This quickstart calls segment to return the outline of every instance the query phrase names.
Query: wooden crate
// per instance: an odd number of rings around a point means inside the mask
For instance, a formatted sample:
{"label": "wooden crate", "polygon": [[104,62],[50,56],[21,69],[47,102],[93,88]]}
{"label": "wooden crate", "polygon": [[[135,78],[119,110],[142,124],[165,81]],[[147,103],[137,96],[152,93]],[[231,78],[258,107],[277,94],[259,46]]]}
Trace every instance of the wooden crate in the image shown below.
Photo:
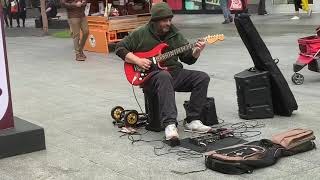
{"label": "wooden crate", "polygon": [[127,34],[140,26],[141,26],[147,23],[150,19],[150,14],[142,14],[140,15],[133,15],[123,16],[113,17],[109,19],[109,26],[108,33],[109,31],[108,38],[109,42],[118,42],[122,39],[123,35]]}
{"label": "wooden crate", "polygon": [[143,25],[147,23],[150,19],[150,14],[141,14],[137,15],[132,15],[112,17],[108,18],[99,16],[87,16],[88,22],[89,32],[89,36],[85,45],[84,50],[96,52],[108,53],[109,52],[108,48],[108,44],[118,42],[122,40],[124,36],[128,35],[128,33],[132,31],[138,27]]}

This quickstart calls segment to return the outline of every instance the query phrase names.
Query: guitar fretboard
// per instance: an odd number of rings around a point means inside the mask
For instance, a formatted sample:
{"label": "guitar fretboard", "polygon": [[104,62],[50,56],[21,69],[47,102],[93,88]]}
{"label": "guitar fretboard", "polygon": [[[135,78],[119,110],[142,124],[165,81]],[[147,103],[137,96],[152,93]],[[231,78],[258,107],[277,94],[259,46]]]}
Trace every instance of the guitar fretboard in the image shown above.
{"label": "guitar fretboard", "polygon": [[188,44],[184,46],[178,48],[165,53],[160,55],[161,56],[157,56],[156,59],[157,62],[162,62],[168,59],[169,59],[169,58],[184,52],[194,47],[196,43],[192,43],[194,44]]}

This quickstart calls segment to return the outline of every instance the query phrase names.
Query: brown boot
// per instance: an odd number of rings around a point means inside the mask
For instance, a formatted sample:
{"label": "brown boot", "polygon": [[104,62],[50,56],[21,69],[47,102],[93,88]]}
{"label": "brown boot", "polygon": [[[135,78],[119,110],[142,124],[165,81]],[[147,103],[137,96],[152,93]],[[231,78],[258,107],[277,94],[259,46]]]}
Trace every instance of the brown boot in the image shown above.
{"label": "brown boot", "polygon": [[87,58],[83,51],[81,51],[80,54],[80,56],[84,58],[85,60]]}
{"label": "brown boot", "polygon": [[76,54],[76,59],[74,60],[79,61],[85,61],[85,58],[81,56],[80,52],[79,54]]}

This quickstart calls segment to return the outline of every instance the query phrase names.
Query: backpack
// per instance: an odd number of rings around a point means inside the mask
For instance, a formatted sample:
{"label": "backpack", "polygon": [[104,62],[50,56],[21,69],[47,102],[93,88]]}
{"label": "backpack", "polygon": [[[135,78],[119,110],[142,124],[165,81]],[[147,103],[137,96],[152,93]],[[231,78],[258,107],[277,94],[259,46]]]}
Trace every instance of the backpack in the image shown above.
{"label": "backpack", "polygon": [[11,7],[10,11],[13,15],[14,14],[18,12],[18,2],[15,0],[14,0],[10,2]]}

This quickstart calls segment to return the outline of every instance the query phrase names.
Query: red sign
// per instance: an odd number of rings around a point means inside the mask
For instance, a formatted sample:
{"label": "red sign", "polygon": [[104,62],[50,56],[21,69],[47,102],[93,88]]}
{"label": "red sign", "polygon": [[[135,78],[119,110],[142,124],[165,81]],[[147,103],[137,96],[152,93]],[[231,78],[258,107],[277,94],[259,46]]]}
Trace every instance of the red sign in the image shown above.
{"label": "red sign", "polygon": [[0,130],[14,127],[13,114],[11,96],[9,78],[8,65],[7,60],[6,45],[4,31],[4,25],[3,20],[4,22],[3,15],[3,10],[1,5],[0,8],[0,17],[1,21],[0,26],[1,26],[0,31],[1,38],[0,39]]}

